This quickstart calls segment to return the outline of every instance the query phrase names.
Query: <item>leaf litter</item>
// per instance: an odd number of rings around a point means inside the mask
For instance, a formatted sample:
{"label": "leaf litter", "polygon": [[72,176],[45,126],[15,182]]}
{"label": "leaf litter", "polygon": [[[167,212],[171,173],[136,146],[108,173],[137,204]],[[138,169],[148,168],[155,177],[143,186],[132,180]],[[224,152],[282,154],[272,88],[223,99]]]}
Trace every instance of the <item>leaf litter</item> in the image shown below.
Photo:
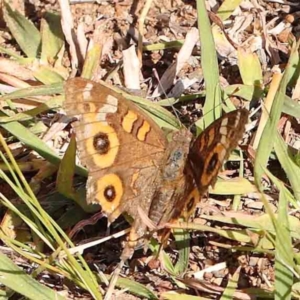
{"label": "leaf litter", "polygon": [[[296,108],[292,114],[285,110],[276,126],[288,149],[285,159],[299,169],[300,129],[299,123],[300,113],[296,110],[299,103],[299,57],[295,54],[294,66],[289,60],[292,56],[292,46],[299,38],[299,17],[300,7],[298,1],[207,1],[206,5],[209,15],[218,58],[219,79],[224,90],[232,87],[231,92],[223,96],[225,111],[234,105],[247,107],[251,113],[251,126],[247,128],[242,147],[244,156],[225,164],[227,169],[220,174],[228,193],[221,192],[224,184],[220,181],[198,205],[192,223],[185,223],[178,227],[190,229],[190,251],[188,257],[188,267],[183,274],[172,274],[181,256],[175,240],[171,237],[165,250],[168,256],[160,254],[160,261],[156,256],[158,249],[155,243],[150,245],[152,252],[137,251],[123,270],[122,277],[138,282],[146,289],[134,287],[128,282],[122,282],[116,298],[125,299],[175,299],[176,295],[180,297],[198,295],[211,299],[226,296],[248,299],[258,296],[273,297],[278,283],[275,279],[277,259],[274,254],[284,250],[275,247],[274,240],[278,230],[267,210],[255,184],[254,164],[261,139],[271,139],[264,134],[273,103],[278,95],[283,73],[290,72],[288,89],[281,95],[285,102],[292,101]],[[5,94],[13,87],[34,87],[52,82],[63,82],[70,74],[74,75],[78,72],[91,75],[94,80],[103,80],[117,86],[144,91],[153,102],[165,101],[166,105],[188,127],[201,116],[205,98],[201,93],[206,89],[201,61],[201,47],[198,38],[196,3],[187,1],[152,1],[144,26],[142,64],[138,60],[135,52],[138,41],[138,18],[143,7],[143,1],[100,1],[96,2],[70,1],[70,5],[65,1],[50,0],[44,2],[33,0],[27,10],[18,2],[10,3],[12,11],[20,11],[16,18],[20,20],[22,15],[33,22],[27,25],[40,28],[44,14],[50,10],[59,14],[65,45],[56,51],[59,55],[43,60],[39,59],[37,38],[30,48],[18,38],[19,33],[11,12],[0,22],[8,25],[10,30],[1,29],[1,90]],[[53,167],[54,158],[49,160],[51,151],[61,158],[68,147],[70,129],[58,103],[56,108],[44,109],[30,119],[18,124],[17,128],[1,126],[1,132],[44,208],[58,223],[64,231],[71,233],[73,242],[79,246],[108,235],[106,219],[100,214],[96,219],[92,217],[97,208],[87,210],[84,206],[84,178],[79,176],[74,177],[74,189],[80,202],[71,201],[57,193],[55,182],[57,168]],[[287,267],[293,269],[297,279],[297,266],[299,213],[297,193],[291,183],[298,172],[289,172],[280,158],[277,145],[268,158],[268,169],[279,181],[266,171],[261,180],[269,207],[277,217],[280,212],[278,202],[283,194],[289,203],[288,224],[292,241],[292,252],[297,265]],[[85,250],[83,255],[94,272],[111,274],[117,263],[124,240],[118,238]],[[91,299],[96,297],[80,284],[70,282],[62,286],[61,277],[44,269],[36,279],[63,294],[65,298]],[[6,235],[26,243],[35,243],[34,235],[20,218],[13,215],[6,207],[1,206],[1,227],[6,230]],[[34,96],[24,96],[19,100],[0,100],[2,116],[15,116],[39,105]],[[4,252],[18,265],[29,274],[37,267],[29,261],[20,264],[20,255]],[[24,207],[5,182],[1,180],[1,192],[19,207]],[[110,234],[114,234],[128,227],[126,220],[122,219],[110,226]],[[96,45],[100,47],[98,60],[82,70]],[[290,286],[280,288],[282,293],[289,288],[296,294],[298,287],[290,281]],[[244,181],[238,181],[239,189],[225,181],[244,177]],[[252,87],[257,93],[247,97],[241,90]],[[25,140],[34,138],[28,132],[33,132],[37,139],[34,147]],[[39,151],[37,143],[44,143],[48,146]],[[35,161],[45,162],[38,169],[34,165]],[[25,130],[20,143],[20,125]],[[195,32],[195,38],[191,41],[186,37]],[[51,255],[50,249],[43,249],[44,255]],[[39,122],[44,124],[43,128],[36,128]],[[24,102],[31,103],[32,107],[25,106]],[[280,260],[286,263],[283,253]],[[170,97],[176,97],[176,105]],[[234,292],[228,290],[230,286],[234,288]],[[176,85],[179,92],[173,92]],[[1,238],[4,247],[6,239]],[[39,98],[46,103],[48,99]],[[56,94],[62,93],[58,88]]]}

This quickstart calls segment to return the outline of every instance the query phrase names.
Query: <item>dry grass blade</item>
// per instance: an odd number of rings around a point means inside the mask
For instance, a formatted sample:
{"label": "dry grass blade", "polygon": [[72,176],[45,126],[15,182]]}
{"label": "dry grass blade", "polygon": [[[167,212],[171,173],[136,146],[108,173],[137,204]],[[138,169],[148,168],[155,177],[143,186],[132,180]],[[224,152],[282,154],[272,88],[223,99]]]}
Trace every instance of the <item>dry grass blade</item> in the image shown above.
{"label": "dry grass blade", "polygon": [[91,242],[72,248],[69,250],[71,254],[81,253],[86,249],[90,248],[103,243],[112,239],[116,239],[121,237],[129,233],[130,229],[126,229],[114,234],[112,234],[102,239],[100,239],[96,241]]}
{"label": "dry grass blade", "polygon": [[162,77],[161,77],[159,86],[156,88],[152,95],[152,97],[157,97],[164,93],[172,86],[176,77],[187,61],[189,59],[194,48],[199,39],[199,34],[197,29],[196,28],[192,28],[188,33],[184,42],[184,43],[179,52],[176,60],[165,72]]}
{"label": "dry grass blade", "polygon": [[62,29],[64,33],[65,38],[67,41],[70,47],[71,60],[72,64],[73,74],[75,77],[75,72],[77,69],[80,62],[80,58],[78,56],[79,51],[77,51],[77,38],[75,34],[74,28],[73,19],[71,12],[69,1],[59,0],[61,11],[61,19]]}
{"label": "dry grass blade", "polygon": [[255,139],[253,143],[253,149],[257,149],[264,128],[267,122],[274,98],[278,89],[282,76],[280,73],[276,73],[274,76],[269,89],[268,95],[264,104],[262,107],[262,113],[258,128],[256,134]]}
{"label": "dry grass blade", "polygon": [[139,18],[139,27],[138,46],[138,59],[140,63],[140,66],[142,66],[142,60],[143,44],[144,26],[145,19],[147,15],[153,0],[146,0],[145,4],[143,7],[141,14]]}
{"label": "dry grass blade", "polygon": [[132,46],[127,49],[123,51],[123,67],[125,82],[125,87],[129,89],[136,90],[140,90],[140,74],[139,61],[137,56],[136,55],[135,48],[136,47]]}

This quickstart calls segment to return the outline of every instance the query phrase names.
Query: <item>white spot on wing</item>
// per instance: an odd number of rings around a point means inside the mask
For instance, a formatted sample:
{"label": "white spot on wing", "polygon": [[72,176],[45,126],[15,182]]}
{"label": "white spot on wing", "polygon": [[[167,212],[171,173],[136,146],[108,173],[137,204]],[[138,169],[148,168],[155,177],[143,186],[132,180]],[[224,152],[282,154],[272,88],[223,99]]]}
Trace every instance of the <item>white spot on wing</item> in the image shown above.
{"label": "white spot on wing", "polygon": [[96,116],[97,121],[101,121],[102,123],[106,121],[106,113],[102,112],[98,112],[100,113],[97,113],[97,118]]}
{"label": "white spot on wing", "polygon": [[221,126],[219,131],[221,135],[227,135],[228,131],[227,127],[223,126]]}
{"label": "white spot on wing", "polygon": [[110,104],[104,104],[99,111],[99,113],[105,113],[105,114],[109,113],[113,113],[117,112],[117,106],[113,106]]}
{"label": "white spot on wing", "polygon": [[228,122],[228,118],[224,118],[221,123],[221,127],[222,127],[225,126],[223,127],[227,126]]}
{"label": "white spot on wing", "polygon": [[84,100],[89,100],[91,96],[91,91],[93,87],[93,84],[89,82],[88,82],[84,88],[83,97]]}
{"label": "white spot on wing", "polygon": [[118,103],[118,99],[115,97],[111,95],[108,95],[106,99],[106,103],[114,106],[117,107]]}
{"label": "white spot on wing", "polygon": [[[106,104],[103,105],[99,111],[99,113],[97,114],[101,115],[101,117],[104,121],[106,116],[104,116],[108,113],[116,113],[117,111],[118,99],[116,97],[109,95],[108,95],[106,99]],[[102,115],[102,114],[104,114],[103,118]]]}
{"label": "white spot on wing", "polygon": [[85,100],[89,100],[90,99],[90,95],[91,95],[90,91],[84,91],[83,94],[83,99]]}
{"label": "white spot on wing", "polygon": [[222,135],[221,138],[220,142],[222,143],[220,144],[227,145],[227,139],[226,135]]}

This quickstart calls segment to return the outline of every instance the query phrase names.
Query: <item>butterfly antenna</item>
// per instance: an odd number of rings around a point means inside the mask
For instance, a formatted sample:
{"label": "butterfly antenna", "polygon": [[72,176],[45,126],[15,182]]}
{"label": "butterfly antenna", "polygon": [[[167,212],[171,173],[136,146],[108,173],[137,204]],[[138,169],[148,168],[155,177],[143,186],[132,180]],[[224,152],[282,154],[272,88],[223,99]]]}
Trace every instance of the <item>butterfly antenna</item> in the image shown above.
{"label": "butterfly antenna", "polygon": [[[168,95],[167,95],[163,86],[162,85],[158,75],[157,70],[153,68],[153,71],[152,69],[155,78],[156,78],[161,89],[165,97],[168,99]],[[183,124],[180,121],[180,119],[178,114],[178,110],[176,110],[174,106],[170,103],[170,104],[175,115],[177,119],[177,121],[178,119],[181,125]]]}

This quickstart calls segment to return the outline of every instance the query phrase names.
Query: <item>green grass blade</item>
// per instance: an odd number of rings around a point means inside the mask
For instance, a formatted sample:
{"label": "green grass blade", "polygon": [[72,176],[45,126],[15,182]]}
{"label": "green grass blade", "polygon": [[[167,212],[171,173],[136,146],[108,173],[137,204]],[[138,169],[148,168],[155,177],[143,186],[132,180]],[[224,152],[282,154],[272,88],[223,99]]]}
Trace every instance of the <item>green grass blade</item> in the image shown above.
{"label": "green grass blade", "polygon": [[220,300],[225,300],[232,299],[234,298],[234,294],[236,290],[238,287],[238,281],[241,269],[241,267],[238,267],[234,274],[230,277],[227,285],[224,291]]}
{"label": "green grass blade", "polygon": [[[277,228],[276,243],[275,270],[275,299],[287,299],[285,300],[291,299],[291,293],[293,282],[293,254],[292,239],[290,233],[287,206],[288,208],[288,202],[284,194],[284,190],[281,190],[279,196],[279,208],[278,223],[281,225]],[[286,256],[289,252],[288,258]]]}
{"label": "green grass blade", "polygon": [[159,43],[155,43],[143,46],[143,51],[156,51],[173,48],[181,48],[184,42],[184,40],[175,40],[173,41],[162,41]]}
{"label": "green grass blade", "polygon": [[4,5],[3,7],[5,19],[7,25],[14,38],[15,38],[19,46],[26,55],[30,58],[38,58],[40,52],[41,44],[41,37],[39,32],[32,22],[27,19],[21,14],[17,10],[13,11],[9,4],[4,1]]}
{"label": "green grass blade", "polygon": [[[138,296],[142,298],[143,299],[156,300],[158,299],[152,291],[141,284],[128,279],[122,278],[118,278],[117,285],[120,288],[124,289],[128,289],[129,292]],[[120,298],[121,300],[121,295]]]}
{"label": "green grass blade", "polygon": [[[60,107],[64,99],[63,95],[59,95],[61,96],[53,97],[49,100],[32,109],[25,111],[27,112],[22,112],[18,113],[13,116],[9,117],[5,116],[6,117],[0,117],[0,124],[3,123],[7,123],[17,121],[27,121],[32,119],[39,114],[46,112],[46,111]],[[31,133],[35,133],[37,132],[33,130],[37,124],[30,128]],[[42,124],[40,125],[44,126],[46,125]]]}
{"label": "green grass blade", "polygon": [[11,49],[2,47],[1,45],[0,47],[0,53],[6,54],[7,55],[12,58],[14,58],[18,60],[22,60],[24,58],[17,53]]}
{"label": "green grass blade", "polygon": [[300,106],[299,102],[296,101],[291,99],[291,98],[286,95],[285,94],[285,98],[283,108],[283,112],[287,114],[296,118],[300,118]]}
{"label": "green grass blade", "polygon": [[48,64],[49,62],[52,63],[55,61],[59,52],[62,48],[64,44],[64,37],[61,26],[60,15],[50,12],[46,12],[42,21],[41,31],[42,39],[42,43],[41,60]]}
{"label": "green grass blade", "polygon": [[175,229],[173,232],[174,237],[176,242],[176,249],[178,249],[178,253],[179,255],[178,260],[175,266],[175,273],[178,275],[182,275],[187,269],[189,261],[190,247],[190,235],[188,231],[179,229]]}
{"label": "green grass blade", "polygon": [[[55,165],[59,165],[61,160],[61,159],[55,152],[36,136],[29,131],[29,130],[19,123],[15,122],[10,122],[12,123],[2,124],[1,126],[10,133],[17,138],[23,143],[32,149],[36,151],[43,157],[48,161],[54,164]],[[81,175],[86,176],[87,176],[87,171],[82,167],[77,166],[76,168],[76,172]]]}
{"label": "green grass blade", "polygon": [[214,187],[209,189],[209,193],[211,194],[222,195],[241,195],[250,193],[257,192],[257,190],[256,186],[251,183],[247,179],[240,177],[239,177],[227,180],[223,180],[219,179],[216,183]]}
{"label": "green grass blade", "polygon": [[[178,228],[188,230],[192,230],[203,231],[212,232],[229,239],[232,240],[241,242],[246,243],[250,243],[251,241],[251,237],[250,239],[249,235],[246,230],[226,230],[218,229],[208,226],[195,223],[188,223],[185,222],[181,223],[170,225],[171,228]],[[210,216],[206,218],[204,215],[203,218],[213,220],[214,218]]]}
{"label": "green grass blade", "polygon": [[160,255],[160,260],[163,268],[170,274],[174,276],[176,276],[176,270],[169,255],[162,249]]}
{"label": "green grass blade", "polygon": [[76,146],[76,142],[75,137],[76,136],[72,135],[69,145],[67,149],[61,162],[57,176],[56,185],[58,193],[59,192],[63,195],[65,196],[73,192],[73,178],[75,171]]}
{"label": "green grass blade", "polygon": [[64,77],[55,70],[56,69],[48,66],[44,66],[40,65],[36,71],[34,73],[35,78],[36,78],[41,82],[48,85],[49,84],[53,84],[64,81]]}
{"label": "green grass blade", "polygon": [[194,296],[182,293],[177,293],[172,291],[170,292],[166,292],[162,293],[162,295],[161,299],[166,300],[211,300],[211,298],[205,298],[201,296],[202,297],[197,296]]}
{"label": "green grass blade", "polygon": [[258,148],[255,162],[254,167],[255,180],[256,184],[259,188],[262,188],[261,183],[261,179],[263,175],[263,170],[267,164],[269,157],[274,145],[269,138],[274,136],[277,129],[277,125],[281,114],[284,101],[285,97],[286,90],[288,83],[292,76],[291,74],[294,70],[294,64],[298,62],[298,55],[299,41],[292,49],[290,58],[283,76],[277,93],[274,100],[270,113],[269,118],[264,129]]}
{"label": "green grass blade", "polygon": [[58,293],[51,289],[41,284],[35,280],[29,275],[28,275],[18,267],[9,259],[5,255],[0,252],[0,266],[1,264],[0,273],[0,282],[11,289],[28,298],[29,299],[40,299],[47,300],[47,299],[51,300],[55,299],[60,300],[66,299]]}
{"label": "green grass blade", "polygon": [[87,79],[91,79],[93,75],[99,66],[101,58],[102,47],[98,44],[95,44],[92,49],[89,50],[87,54],[87,56],[85,60],[82,73],[82,77]]}
{"label": "green grass blade", "polygon": [[63,85],[60,81],[59,83],[55,83],[47,85],[43,85],[39,86],[25,88],[19,89],[13,92],[7,94],[0,97],[0,101],[10,100],[22,98],[32,97],[37,96],[41,96],[55,94],[61,94],[65,91],[63,89]]}
{"label": "green grass blade", "polygon": [[241,0],[224,0],[224,1],[218,10],[217,16],[222,20],[220,21],[224,21],[230,17],[234,11],[240,4],[243,1]]}
{"label": "green grass blade", "polygon": [[243,49],[244,48],[239,48],[238,51],[238,60],[239,70],[244,84],[250,86],[259,87],[262,83],[263,78],[261,65],[258,57],[256,53],[253,53]]}
{"label": "green grass blade", "polygon": [[263,97],[264,91],[260,87],[252,85],[236,84],[232,85],[231,85],[224,88],[224,92],[229,96],[233,96],[240,97],[247,101],[251,101],[254,99],[258,99],[262,97]]}
{"label": "green grass blade", "polygon": [[100,209],[98,205],[87,204],[85,197],[77,190],[75,191],[73,187],[73,180],[76,164],[75,166],[76,150],[76,143],[75,136],[73,135],[59,167],[56,183],[57,191],[66,197],[73,200],[86,212],[94,212]]}
{"label": "green grass blade", "polygon": [[[219,71],[216,50],[211,28],[211,25],[208,17],[204,0],[196,0],[197,6],[198,26],[200,38],[201,46],[201,62],[203,70],[203,74],[206,88],[206,99],[205,104],[203,109],[204,113],[204,123],[206,127],[216,119],[220,117],[221,113],[221,95],[219,81]],[[196,125],[200,127],[200,123]]]}
{"label": "green grass blade", "polygon": [[[225,224],[237,225],[256,230],[262,230],[274,234],[276,233],[274,225],[269,215],[268,214],[264,214],[260,216],[254,217],[256,216],[248,216],[244,214],[236,213],[232,212],[222,216],[202,216],[202,218],[213,221],[221,222]],[[289,216],[288,219],[289,219],[290,233],[293,238],[300,239],[300,223],[297,218],[293,216]],[[187,228],[191,228],[191,224],[189,223]]]}
{"label": "green grass blade", "polygon": [[299,184],[300,174],[300,170],[299,166],[296,165],[289,155],[288,151],[288,147],[279,133],[278,134],[277,130],[274,139],[274,148],[279,161],[287,176],[291,184],[295,197],[297,201],[300,201],[300,188]]}
{"label": "green grass blade", "polygon": [[292,299],[293,274],[289,268],[287,267],[285,263],[278,259],[277,255],[276,254],[275,265],[275,291],[276,291],[274,299],[277,300],[281,300],[283,299],[287,300]]}

